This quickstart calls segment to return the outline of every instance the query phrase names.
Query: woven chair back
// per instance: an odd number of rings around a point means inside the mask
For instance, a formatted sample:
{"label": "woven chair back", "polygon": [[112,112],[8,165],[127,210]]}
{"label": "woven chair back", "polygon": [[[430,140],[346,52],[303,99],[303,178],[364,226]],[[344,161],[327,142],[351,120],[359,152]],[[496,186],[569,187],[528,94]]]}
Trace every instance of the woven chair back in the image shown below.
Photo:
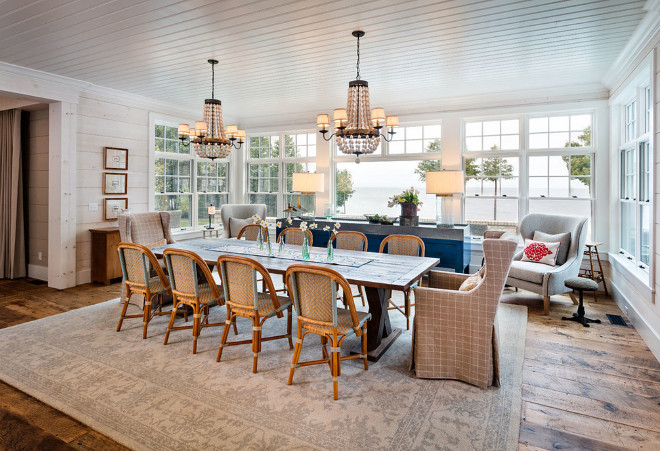
{"label": "woven chair back", "polygon": [[264,241],[268,239],[268,229],[257,224],[249,224],[242,228],[237,236],[237,239],[245,238],[245,240],[250,241],[258,241],[259,231],[261,229],[263,236]]}
{"label": "woven chair back", "polygon": [[345,278],[335,271],[327,268],[309,265],[292,265],[287,270],[286,276],[287,288],[293,299],[295,308],[298,316],[313,323],[337,327],[337,289],[341,287],[346,297],[345,301],[353,319],[353,326],[357,327],[358,323],[357,314],[349,285]]}
{"label": "woven chair back", "polygon": [[164,249],[164,256],[167,266],[173,293],[180,297],[184,297],[189,299],[196,298],[200,296],[198,281],[198,277],[204,277],[200,280],[205,280],[210,286],[215,297],[219,297],[219,293],[207,264],[196,254],[190,251],[178,249]]}
{"label": "woven chair back", "polygon": [[151,277],[155,274],[160,278],[161,282],[164,287],[168,286],[167,279],[157,259],[148,247],[134,243],[125,243],[123,242],[118,244],[118,250],[123,278],[125,282],[135,288],[148,288]]}
{"label": "woven chair back", "polygon": [[247,257],[224,255],[219,257],[217,265],[222,278],[222,288],[224,292],[225,302],[231,305],[252,308],[258,311],[260,295],[257,280],[260,276],[273,303],[278,309],[279,303],[270,275],[263,265],[256,261]]}
{"label": "woven chair back", "polygon": [[284,239],[285,244],[298,245],[303,245],[304,234],[307,234],[309,241],[309,245],[312,246],[313,244],[313,235],[308,229],[303,232],[303,230],[299,228],[295,227],[290,227],[283,230],[280,234],[277,240],[278,244],[281,239]]}
{"label": "woven chair back", "polygon": [[367,237],[363,233],[355,231],[340,231],[332,236],[335,246],[338,249],[361,251],[366,251],[368,246]]}
{"label": "woven chair back", "polygon": [[379,251],[382,254],[387,246],[387,254],[424,257],[425,253],[425,246],[423,241],[419,237],[412,235],[406,235],[397,234],[386,237],[381,243]]}

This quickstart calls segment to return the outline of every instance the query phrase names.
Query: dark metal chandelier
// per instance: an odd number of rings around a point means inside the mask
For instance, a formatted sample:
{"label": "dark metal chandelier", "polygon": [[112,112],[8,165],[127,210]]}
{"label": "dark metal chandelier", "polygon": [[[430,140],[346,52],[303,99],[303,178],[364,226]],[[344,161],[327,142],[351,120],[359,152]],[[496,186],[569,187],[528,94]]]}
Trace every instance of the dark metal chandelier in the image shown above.
{"label": "dark metal chandelier", "polygon": [[[356,163],[359,163],[359,156],[363,154],[372,154],[378,147],[381,137],[389,142],[395,133],[394,129],[400,124],[397,116],[386,116],[383,108],[370,109],[368,82],[360,79],[360,38],[366,35],[364,31],[357,30],[352,32],[353,36],[357,38],[357,62],[356,66],[357,72],[356,79],[349,83],[347,109],[337,109],[333,110],[334,133],[326,138],[330,124],[329,114],[318,114],[317,119],[317,125],[322,128],[319,131],[327,142],[334,136],[339,150],[344,153],[356,155]],[[383,126],[389,127],[388,134],[390,139],[380,133]]]}
{"label": "dark metal chandelier", "polygon": [[202,158],[208,158],[212,160],[219,158],[226,158],[229,154],[232,148],[240,149],[246,136],[245,130],[239,129],[234,125],[230,125],[224,130],[223,122],[221,101],[216,99],[214,95],[214,87],[215,83],[214,68],[218,61],[214,59],[209,59],[208,62],[211,66],[212,70],[212,95],[210,99],[205,99],[203,114],[203,121],[196,121],[194,129],[190,129],[189,124],[179,124],[178,133],[182,145],[187,146],[192,142],[195,152]]}

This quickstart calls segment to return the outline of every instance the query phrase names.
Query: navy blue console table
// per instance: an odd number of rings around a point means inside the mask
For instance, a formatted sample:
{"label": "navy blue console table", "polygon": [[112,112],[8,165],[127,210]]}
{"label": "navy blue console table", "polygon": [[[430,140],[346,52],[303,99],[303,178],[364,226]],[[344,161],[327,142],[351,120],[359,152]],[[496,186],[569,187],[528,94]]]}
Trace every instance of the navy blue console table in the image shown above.
{"label": "navy blue console table", "polygon": [[[415,235],[421,238],[425,245],[425,257],[440,258],[439,268],[453,269],[455,272],[468,273],[470,261],[470,225],[457,225],[452,228],[438,228],[434,225],[406,226],[371,224],[366,221],[330,220],[319,218],[313,220],[306,220],[310,225],[313,221],[318,225],[318,229],[311,230],[313,237],[313,246],[326,247],[331,233],[321,230],[328,224],[331,228],[336,221],[341,223],[341,230],[359,231],[365,234],[368,240],[368,251],[378,253],[381,241],[388,235],[399,234]],[[295,219],[292,226],[298,227],[301,220]],[[277,236],[281,233],[282,228],[277,228]],[[284,224],[286,219],[277,219]]]}

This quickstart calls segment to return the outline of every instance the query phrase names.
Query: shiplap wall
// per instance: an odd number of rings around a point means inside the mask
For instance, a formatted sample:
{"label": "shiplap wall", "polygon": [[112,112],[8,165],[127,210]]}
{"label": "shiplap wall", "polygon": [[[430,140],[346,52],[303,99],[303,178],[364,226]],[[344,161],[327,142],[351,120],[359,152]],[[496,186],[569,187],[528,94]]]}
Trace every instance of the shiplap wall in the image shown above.
{"label": "shiplap wall", "polygon": [[[47,280],[48,254],[48,161],[49,144],[48,140],[49,116],[47,107],[45,104],[43,109],[29,112],[27,173],[25,189],[27,193],[28,211],[28,275],[35,278]],[[38,257],[41,252],[41,261]]]}
{"label": "shiplap wall", "polygon": [[[128,197],[128,207],[133,212],[148,212],[148,185],[149,113],[148,109],[129,106],[106,98],[101,99],[83,94],[78,105],[77,166],[77,270],[77,284],[88,283],[91,278],[91,239],[90,228],[117,227],[117,221],[104,221],[104,198],[121,197]],[[103,195],[102,184],[102,172],[125,172],[113,170],[105,170],[103,161],[104,147],[128,148],[128,184],[127,195]],[[98,203],[98,211],[89,211],[89,203]]]}

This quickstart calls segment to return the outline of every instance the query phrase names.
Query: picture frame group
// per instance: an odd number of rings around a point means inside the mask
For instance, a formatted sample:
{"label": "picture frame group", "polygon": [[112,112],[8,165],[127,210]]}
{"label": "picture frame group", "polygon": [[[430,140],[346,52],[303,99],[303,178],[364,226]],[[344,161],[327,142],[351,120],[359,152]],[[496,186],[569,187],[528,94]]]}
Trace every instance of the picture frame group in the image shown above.
{"label": "picture frame group", "polygon": [[[103,195],[127,195],[128,172],[103,172],[102,189]],[[128,149],[112,147],[104,147],[104,162],[103,166],[105,170],[120,171],[128,171]],[[109,221],[118,219],[118,215],[123,211],[128,210],[128,197],[113,197],[111,198],[104,198],[104,220]]]}

